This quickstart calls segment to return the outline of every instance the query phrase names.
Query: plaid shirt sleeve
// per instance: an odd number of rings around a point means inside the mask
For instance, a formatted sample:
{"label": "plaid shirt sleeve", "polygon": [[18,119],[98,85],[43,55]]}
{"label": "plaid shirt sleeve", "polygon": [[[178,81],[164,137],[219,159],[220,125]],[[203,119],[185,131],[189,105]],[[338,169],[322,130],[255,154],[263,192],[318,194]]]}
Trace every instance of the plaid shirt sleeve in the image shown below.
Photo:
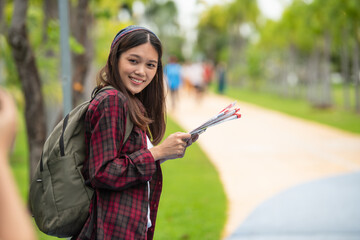
{"label": "plaid shirt sleeve", "polygon": [[115,90],[109,90],[97,95],[90,105],[86,119],[90,124],[89,139],[87,136],[88,146],[88,178],[93,188],[106,189],[118,191],[123,190],[139,183],[149,181],[156,170],[156,165],[153,156],[147,148],[145,133],[135,125],[127,141],[123,145],[123,140],[125,135],[126,123],[127,103],[125,97],[119,92]]}

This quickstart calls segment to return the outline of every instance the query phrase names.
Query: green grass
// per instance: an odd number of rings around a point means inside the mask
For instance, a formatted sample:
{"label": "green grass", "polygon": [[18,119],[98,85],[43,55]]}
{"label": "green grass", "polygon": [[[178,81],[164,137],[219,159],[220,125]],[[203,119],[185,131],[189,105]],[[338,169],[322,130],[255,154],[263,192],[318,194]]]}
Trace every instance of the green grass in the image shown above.
{"label": "green grass", "polygon": [[[219,239],[226,220],[226,199],[224,191],[215,169],[199,146],[195,142],[187,151],[183,159],[169,160],[162,165],[164,180],[162,197],[161,197],[157,223],[155,234],[155,239],[173,240],[182,239],[204,240]],[[183,130],[168,118],[168,123],[167,134]]]}
{"label": "green grass", "polygon": [[[168,240],[185,239],[204,240],[219,239],[226,220],[226,197],[217,173],[212,164],[196,143],[187,150],[186,156],[182,159],[170,160],[163,164],[163,171],[164,179],[163,190],[158,215],[155,234],[155,239],[159,240],[164,239]],[[12,169],[22,196],[26,203],[28,191],[28,152],[23,120],[21,121],[14,151],[11,160]],[[182,130],[174,122],[169,119],[168,122],[167,134]],[[39,240],[52,240],[60,238],[48,236],[38,231]]]}
{"label": "green grass", "polygon": [[284,98],[274,94],[252,91],[248,89],[231,87],[227,89],[226,95],[237,100],[252,103],[262,107],[282,112],[290,115],[309,120],[324,124],[346,131],[358,134],[360,134],[360,115],[353,112],[344,110],[341,105],[341,89],[338,87],[334,89],[335,103],[334,108],[322,110],[314,108],[305,100]]}

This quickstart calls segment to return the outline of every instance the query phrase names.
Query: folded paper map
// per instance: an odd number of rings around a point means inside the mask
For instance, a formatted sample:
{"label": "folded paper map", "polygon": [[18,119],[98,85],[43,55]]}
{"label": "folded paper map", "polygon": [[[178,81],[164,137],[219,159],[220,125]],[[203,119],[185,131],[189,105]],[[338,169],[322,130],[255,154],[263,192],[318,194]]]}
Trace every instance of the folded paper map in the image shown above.
{"label": "folded paper map", "polygon": [[219,124],[232,120],[237,119],[241,117],[241,116],[240,112],[239,114],[240,108],[235,107],[236,102],[233,102],[222,110],[215,116],[211,118],[207,121],[201,125],[190,132],[191,135],[196,134],[200,134],[206,131],[207,128],[212,127]]}

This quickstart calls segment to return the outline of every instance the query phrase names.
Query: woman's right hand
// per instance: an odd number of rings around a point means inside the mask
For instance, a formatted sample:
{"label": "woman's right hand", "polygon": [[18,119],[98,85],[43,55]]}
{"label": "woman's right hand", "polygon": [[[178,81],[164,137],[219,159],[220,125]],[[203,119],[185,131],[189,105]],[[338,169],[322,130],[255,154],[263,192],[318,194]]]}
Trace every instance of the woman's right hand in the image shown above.
{"label": "woman's right hand", "polygon": [[150,149],[149,149],[153,156],[155,160],[161,160],[162,162],[166,160],[172,159],[181,158],[184,156],[186,148],[188,147],[188,142],[191,138],[191,135],[187,133],[186,133],[179,132],[172,134],[165,139],[162,143]]}

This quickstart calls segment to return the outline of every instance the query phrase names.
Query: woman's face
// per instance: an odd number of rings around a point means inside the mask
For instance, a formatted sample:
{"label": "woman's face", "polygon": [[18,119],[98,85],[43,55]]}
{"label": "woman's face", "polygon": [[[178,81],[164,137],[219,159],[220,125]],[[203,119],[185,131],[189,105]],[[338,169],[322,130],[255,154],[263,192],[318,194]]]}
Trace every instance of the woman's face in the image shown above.
{"label": "woman's face", "polygon": [[158,54],[154,47],[148,42],[146,43],[130,49],[122,53],[119,59],[118,64],[118,68],[121,80],[125,86],[127,90],[133,94],[140,93],[144,88],[150,84],[156,74],[157,70],[158,62]]}

